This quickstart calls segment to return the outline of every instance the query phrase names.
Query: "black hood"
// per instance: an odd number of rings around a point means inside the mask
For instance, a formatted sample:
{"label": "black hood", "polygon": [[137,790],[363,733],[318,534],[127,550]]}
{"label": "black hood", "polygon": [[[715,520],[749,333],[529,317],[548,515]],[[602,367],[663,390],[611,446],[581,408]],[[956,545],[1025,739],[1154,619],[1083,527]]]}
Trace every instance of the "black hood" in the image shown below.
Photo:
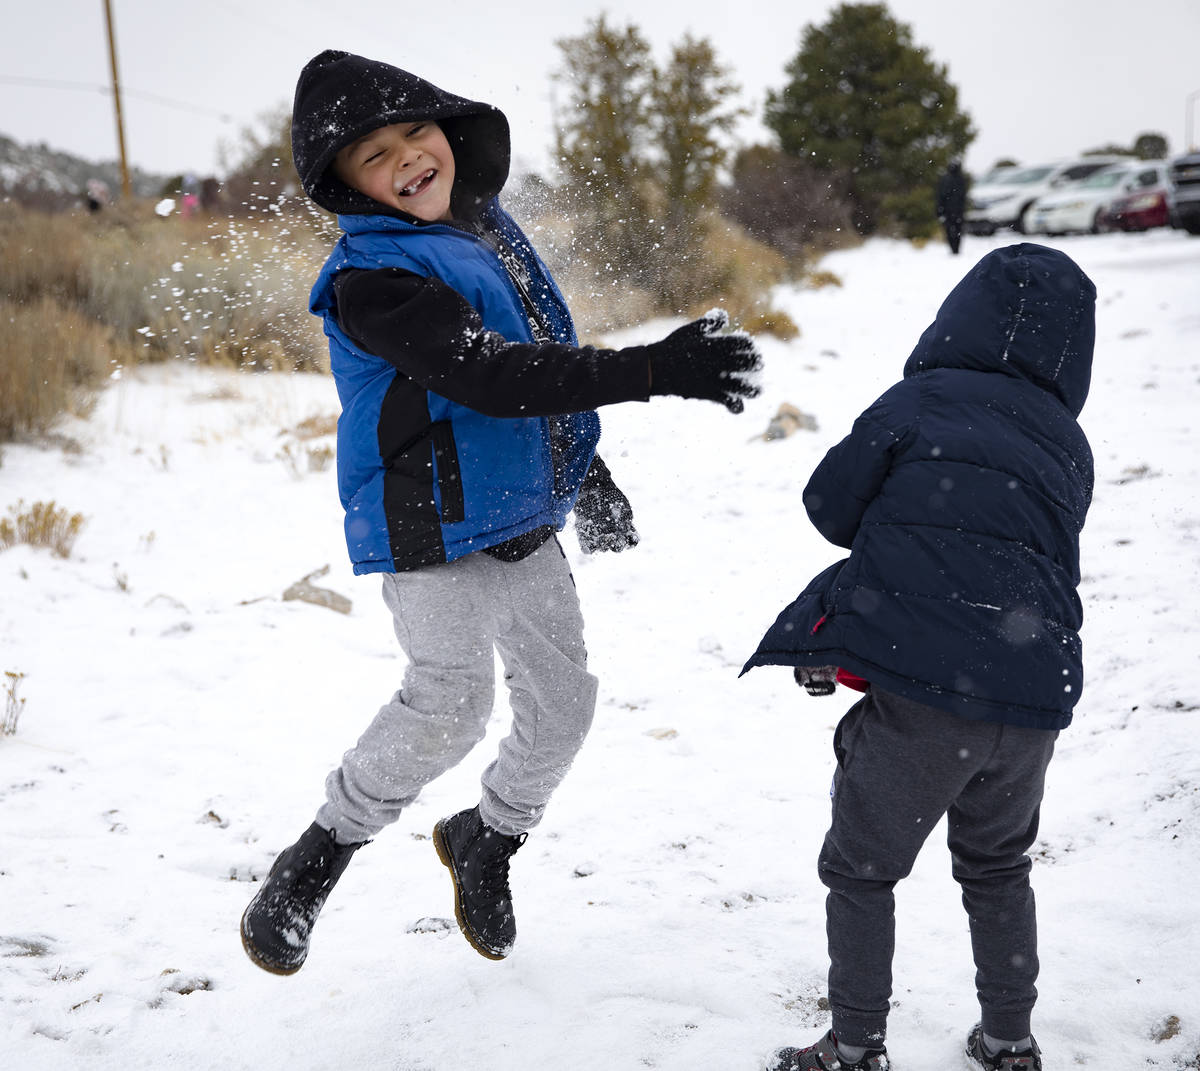
{"label": "black hood", "polygon": [[339,150],[380,126],[423,120],[435,120],[445,133],[455,157],[455,178],[450,207],[455,218],[471,219],[501,190],[508,176],[510,157],[509,125],[505,115],[493,106],[455,96],[412,74],[391,65],[341,51],[327,50],[305,65],[297,83],[292,116],[292,153],[305,192],[320,206],[338,214],[388,214],[407,219],[412,218],[353,189],[334,176],[329,168]]}
{"label": "black hood", "polygon": [[1078,417],[1088,394],[1095,334],[1095,286],[1071,258],[1057,250],[1028,242],[994,250],[983,257],[945,299],[934,322],[926,330],[905,365],[906,377],[937,368],[958,368],[1003,373],[1026,378],[1057,397]]}

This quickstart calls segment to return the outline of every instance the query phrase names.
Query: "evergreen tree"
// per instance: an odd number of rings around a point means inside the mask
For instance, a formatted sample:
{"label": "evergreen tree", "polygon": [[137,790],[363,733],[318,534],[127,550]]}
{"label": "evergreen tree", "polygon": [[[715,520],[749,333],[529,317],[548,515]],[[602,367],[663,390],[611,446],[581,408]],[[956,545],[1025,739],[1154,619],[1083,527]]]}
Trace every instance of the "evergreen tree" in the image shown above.
{"label": "evergreen tree", "polygon": [[667,67],[655,73],[651,95],[653,146],[661,205],[657,217],[662,221],[658,260],[663,266],[655,289],[668,310],[683,308],[692,297],[696,275],[691,261],[701,246],[706,212],[715,202],[718,172],[728,155],[721,136],[728,136],[746,110],[732,103],[740,91],[718,59],[710,42],[687,35],[673,48]]}
{"label": "evergreen tree", "polygon": [[661,160],[663,192],[669,207],[682,209],[691,217],[712,204],[718,171],[729,155],[720,135],[730,134],[746,109],[731,103],[741,89],[728,79],[729,71],[718,62],[711,42],[686,35],[673,49],[670,61],[664,70],[656,73],[652,95],[654,143]]}
{"label": "evergreen tree", "polygon": [[1167,158],[1169,154],[1169,148],[1167,139],[1163,134],[1155,132],[1147,132],[1139,135],[1134,142],[1133,153],[1140,160],[1154,160]]}
{"label": "evergreen tree", "polygon": [[800,50],[785,70],[790,80],[783,89],[768,95],[765,123],[778,135],[783,152],[806,159],[821,170],[846,172],[855,209],[855,227],[865,235],[885,223],[899,223],[907,233],[919,233],[933,223],[932,185],[951,159],[962,156],[975,135],[968,115],[959,109],[957,89],[948,81],[946,67],[932,62],[925,49],[914,45],[910,28],[894,19],[884,4],[843,4],[834,9],[825,25],[805,28]]}
{"label": "evergreen tree", "polygon": [[583,252],[599,264],[639,276],[651,241],[648,188],[649,102],[655,74],[649,46],[635,26],[612,27],[603,15],[592,21],[583,35],[557,41],[564,63],[554,79],[568,88],[568,98],[556,121],[556,149]]}

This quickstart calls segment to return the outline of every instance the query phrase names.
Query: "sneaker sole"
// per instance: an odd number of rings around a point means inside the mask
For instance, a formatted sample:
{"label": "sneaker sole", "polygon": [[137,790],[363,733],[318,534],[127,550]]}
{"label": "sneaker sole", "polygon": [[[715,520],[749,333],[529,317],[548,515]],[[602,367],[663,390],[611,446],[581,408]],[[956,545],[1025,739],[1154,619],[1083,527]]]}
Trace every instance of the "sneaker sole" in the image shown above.
{"label": "sneaker sole", "polygon": [[499,953],[485,946],[466,920],[462,900],[462,891],[459,877],[443,833],[443,820],[439,820],[434,826],[432,838],[439,860],[449,870],[455,894],[455,915],[457,923],[462,934],[474,950],[487,959],[497,961],[505,959],[509,955],[507,951]]}
{"label": "sneaker sole", "polygon": [[295,966],[283,966],[265,958],[253,944],[246,927],[246,917],[250,909],[248,907],[242,917],[239,928],[242,946],[249,959],[259,968],[269,973],[280,976],[287,976],[297,973],[303,965],[303,961]]}

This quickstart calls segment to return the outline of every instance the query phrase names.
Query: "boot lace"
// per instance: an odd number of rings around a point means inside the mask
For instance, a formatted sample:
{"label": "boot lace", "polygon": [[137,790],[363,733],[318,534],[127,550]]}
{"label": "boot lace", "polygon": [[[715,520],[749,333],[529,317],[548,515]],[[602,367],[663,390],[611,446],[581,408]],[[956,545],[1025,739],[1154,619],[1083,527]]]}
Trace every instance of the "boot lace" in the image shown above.
{"label": "boot lace", "polygon": [[510,859],[525,841],[527,834],[523,833],[515,837],[510,837],[491,831],[483,830],[480,835],[481,844],[479,857],[480,888],[506,900],[510,898],[508,882]]}

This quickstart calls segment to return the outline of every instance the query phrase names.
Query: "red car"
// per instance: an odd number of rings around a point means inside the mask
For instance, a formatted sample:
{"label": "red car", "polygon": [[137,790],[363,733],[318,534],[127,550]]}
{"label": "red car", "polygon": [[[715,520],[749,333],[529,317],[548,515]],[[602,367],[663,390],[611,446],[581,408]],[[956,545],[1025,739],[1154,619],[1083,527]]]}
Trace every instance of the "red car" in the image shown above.
{"label": "red car", "polygon": [[1144,186],[1113,201],[1102,211],[1098,220],[1099,229],[1109,230],[1140,231],[1169,225],[1170,212],[1169,190],[1165,173],[1152,178],[1151,170],[1148,166],[1143,175]]}

